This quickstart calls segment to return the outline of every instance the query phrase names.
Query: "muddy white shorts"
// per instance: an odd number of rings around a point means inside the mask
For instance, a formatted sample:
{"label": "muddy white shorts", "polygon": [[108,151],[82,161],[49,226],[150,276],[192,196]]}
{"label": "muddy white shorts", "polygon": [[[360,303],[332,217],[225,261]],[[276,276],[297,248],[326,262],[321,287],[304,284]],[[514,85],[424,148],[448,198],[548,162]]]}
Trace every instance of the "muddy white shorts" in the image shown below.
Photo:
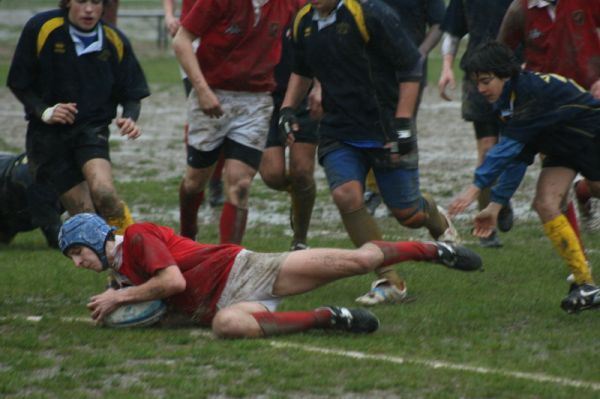
{"label": "muddy white shorts", "polygon": [[191,90],[187,103],[189,131],[187,144],[200,151],[207,152],[214,150],[222,144],[226,137],[235,142],[262,152],[265,148],[271,114],[273,109],[273,103],[270,93],[256,93],[219,90],[214,91],[221,104],[223,115],[219,118],[211,118],[203,113],[199,105],[196,90]]}
{"label": "muddy white shorts", "polygon": [[272,294],[273,286],[278,275],[281,266],[289,253],[259,253],[246,250],[242,250],[237,256],[235,260],[227,281],[217,305],[218,310],[231,305],[242,302],[258,302],[262,304],[270,311],[275,311],[282,298]]}

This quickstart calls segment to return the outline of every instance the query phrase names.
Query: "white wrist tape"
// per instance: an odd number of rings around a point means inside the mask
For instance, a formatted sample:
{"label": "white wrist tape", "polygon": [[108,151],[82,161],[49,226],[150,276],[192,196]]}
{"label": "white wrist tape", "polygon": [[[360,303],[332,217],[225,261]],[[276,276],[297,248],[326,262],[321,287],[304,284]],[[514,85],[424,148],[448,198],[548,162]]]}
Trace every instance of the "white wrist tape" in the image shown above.
{"label": "white wrist tape", "polygon": [[43,122],[48,123],[51,119],[56,108],[56,104],[55,106],[49,107],[43,112],[41,118]]}
{"label": "white wrist tape", "polygon": [[458,51],[458,47],[460,39],[445,32],[442,38],[441,48],[441,52],[442,56],[449,54],[455,56]]}

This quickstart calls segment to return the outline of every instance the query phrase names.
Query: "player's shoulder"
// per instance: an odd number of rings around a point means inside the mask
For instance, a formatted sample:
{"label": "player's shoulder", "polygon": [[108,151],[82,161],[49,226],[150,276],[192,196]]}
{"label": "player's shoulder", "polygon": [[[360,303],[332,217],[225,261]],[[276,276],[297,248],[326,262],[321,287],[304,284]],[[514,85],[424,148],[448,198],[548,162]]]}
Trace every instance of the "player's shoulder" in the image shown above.
{"label": "player's shoulder", "polygon": [[[31,17],[25,25],[25,29],[33,29],[38,31],[42,29],[42,27],[46,26],[51,23],[55,27],[59,27],[65,25],[65,12],[60,9],[54,9],[52,10],[44,11],[36,14]],[[49,29],[48,27],[45,29]]]}
{"label": "player's shoulder", "polygon": [[173,229],[165,226],[160,226],[150,222],[142,221],[141,222],[137,222],[131,225],[126,228],[124,236],[127,237],[131,237],[138,234],[157,234],[162,235],[166,233],[170,233],[174,234]]}

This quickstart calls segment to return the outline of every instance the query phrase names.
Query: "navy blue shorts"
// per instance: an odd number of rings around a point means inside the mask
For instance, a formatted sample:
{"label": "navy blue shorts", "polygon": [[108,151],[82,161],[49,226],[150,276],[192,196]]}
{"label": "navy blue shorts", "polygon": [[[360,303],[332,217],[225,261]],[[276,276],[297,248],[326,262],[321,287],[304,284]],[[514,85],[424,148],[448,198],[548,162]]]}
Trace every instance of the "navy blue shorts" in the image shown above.
{"label": "navy blue shorts", "polygon": [[27,133],[26,144],[30,170],[36,181],[49,183],[61,195],[86,179],[82,173],[83,164],[92,159],[105,159],[110,161],[109,152],[109,126],[83,126],[73,129],[66,129],[61,126],[54,125],[50,128],[45,127],[39,128],[30,123]]}
{"label": "navy blue shorts", "polygon": [[372,167],[382,197],[386,205],[390,208],[406,209],[415,206],[421,197],[419,179],[419,168],[381,168],[374,165],[372,149],[359,148],[344,144],[340,144],[333,150],[325,154],[320,160],[325,172],[331,191],[343,184],[352,181],[359,181],[363,186],[368,172]]}

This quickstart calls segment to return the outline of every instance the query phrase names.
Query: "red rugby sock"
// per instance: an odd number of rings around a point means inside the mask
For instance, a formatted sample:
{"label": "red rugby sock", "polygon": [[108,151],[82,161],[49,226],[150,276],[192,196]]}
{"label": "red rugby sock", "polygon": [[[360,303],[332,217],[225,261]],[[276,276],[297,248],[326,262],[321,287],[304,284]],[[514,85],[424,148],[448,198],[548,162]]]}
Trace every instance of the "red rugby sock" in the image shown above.
{"label": "red rugby sock", "polygon": [[248,212],[248,210],[240,208],[229,202],[225,202],[223,208],[220,221],[220,243],[228,243],[241,244],[242,239],[245,231]]}
{"label": "red rugby sock", "polygon": [[406,261],[434,261],[438,259],[438,250],[436,245],[430,242],[408,241],[391,242],[383,241],[369,241],[381,249],[384,255],[384,260],[381,266],[386,266]]}

